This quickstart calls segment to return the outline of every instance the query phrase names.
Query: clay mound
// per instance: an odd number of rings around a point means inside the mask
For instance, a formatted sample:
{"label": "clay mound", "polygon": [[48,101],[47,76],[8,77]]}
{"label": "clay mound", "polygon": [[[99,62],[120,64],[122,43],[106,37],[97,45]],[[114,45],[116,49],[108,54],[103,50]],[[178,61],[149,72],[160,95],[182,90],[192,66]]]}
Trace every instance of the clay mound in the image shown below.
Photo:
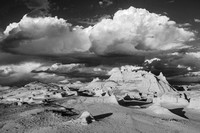
{"label": "clay mound", "polygon": [[150,94],[154,94],[161,95],[167,92],[172,92],[177,91],[172,87],[171,87],[161,72],[159,76],[157,76],[155,75],[150,72],[142,71],[135,71],[128,68],[123,67],[123,69],[115,69],[115,70],[108,80],[109,81],[113,81],[118,83],[121,85],[120,89],[131,91],[136,90],[142,93]]}
{"label": "clay mound", "polygon": [[124,66],[120,68],[122,69],[116,68],[113,69],[108,73],[112,75],[108,79],[103,81],[98,79],[96,79],[84,86],[79,89],[79,92],[83,92],[84,95],[91,96],[97,96],[99,97],[110,96],[114,94],[118,100],[123,100],[126,96],[130,97],[130,101],[133,100],[140,100],[149,102],[153,102],[154,100],[153,99],[157,97],[161,97],[163,95],[167,93],[177,94],[176,90],[172,87],[170,85],[161,72],[159,76],[154,75],[150,72],[143,71],[139,70],[139,71],[135,70],[135,67],[129,66]]}
{"label": "clay mound", "polygon": [[10,91],[5,94],[0,95],[1,99],[0,98],[0,103],[16,103],[20,105],[23,103],[36,104],[40,104],[46,101],[54,99],[61,99],[61,98],[73,95],[77,95],[76,92],[70,90],[67,86],[60,84],[46,84],[38,82],[33,82],[28,84],[23,87],[16,89],[10,89]]}

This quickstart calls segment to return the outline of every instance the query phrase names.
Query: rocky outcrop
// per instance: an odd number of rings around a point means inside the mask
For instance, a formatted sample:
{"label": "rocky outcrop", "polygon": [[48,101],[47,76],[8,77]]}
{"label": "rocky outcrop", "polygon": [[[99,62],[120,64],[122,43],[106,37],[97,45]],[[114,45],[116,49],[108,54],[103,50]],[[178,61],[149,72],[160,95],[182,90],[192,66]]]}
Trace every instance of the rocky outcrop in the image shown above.
{"label": "rocky outcrop", "polygon": [[174,92],[175,90],[175,89],[171,87],[162,73],[158,76],[156,76],[150,72],[142,71],[133,71],[128,68],[126,69],[119,69],[115,71],[107,81],[113,81],[119,84],[120,84],[119,89],[126,92],[132,92],[134,91],[145,94],[152,94],[161,95],[167,92]]}
{"label": "rocky outcrop", "polygon": [[70,91],[68,87],[64,85],[60,84],[61,85],[51,84],[46,84],[38,82],[33,82],[29,84],[28,84],[23,87],[13,90],[9,90],[11,91],[7,93],[2,95],[1,94],[1,98],[0,102],[3,103],[18,103],[19,105],[23,103],[35,104],[39,104],[51,99],[58,99],[69,96],[74,95],[78,94],[77,93],[73,91]]}
{"label": "rocky outcrop", "polygon": [[153,100],[153,98],[160,97],[165,94],[168,93],[177,94],[176,90],[172,87],[170,85],[161,72],[159,76],[154,75],[150,72],[148,72],[140,70],[138,71],[133,68],[135,67],[124,66],[120,68],[115,68],[110,71],[109,74],[111,74],[110,78],[107,78],[109,79],[103,81],[98,79],[91,82],[87,84],[87,85],[80,88],[79,91],[86,93],[91,96],[95,96],[99,97],[110,96],[113,94],[117,97],[118,100],[128,97],[133,100],[135,99],[138,100],[145,100],[145,98],[148,102],[151,101],[156,101],[155,99]]}

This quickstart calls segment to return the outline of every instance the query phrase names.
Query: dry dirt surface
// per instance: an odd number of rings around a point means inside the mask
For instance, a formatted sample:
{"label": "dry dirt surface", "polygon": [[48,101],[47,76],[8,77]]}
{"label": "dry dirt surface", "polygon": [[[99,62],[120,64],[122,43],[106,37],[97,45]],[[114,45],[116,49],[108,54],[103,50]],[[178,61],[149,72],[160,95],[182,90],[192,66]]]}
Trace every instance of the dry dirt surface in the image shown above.
{"label": "dry dirt surface", "polygon": [[[77,97],[72,97],[73,102],[69,102],[70,98],[54,101],[56,102],[48,104],[32,105],[24,104],[20,106],[12,104],[10,105],[1,104],[0,115],[0,132],[3,133],[67,133],[105,133],[169,133],[199,133],[200,129],[200,124],[197,117],[194,116],[194,112],[186,114],[188,118],[169,116],[156,115],[150,112],[152,111],[149,108],[141,109],[134,107],[124,107],[117,104],[105,103],[85,102],[89,99],[86,97]],[[95,121],[90,121],[85,125],[75,122],[80,116],[80,114],[86,110],[91,113]],[[68,108],[65,106],[71,106]],[[66,107],[65,110],[62,109]]]}

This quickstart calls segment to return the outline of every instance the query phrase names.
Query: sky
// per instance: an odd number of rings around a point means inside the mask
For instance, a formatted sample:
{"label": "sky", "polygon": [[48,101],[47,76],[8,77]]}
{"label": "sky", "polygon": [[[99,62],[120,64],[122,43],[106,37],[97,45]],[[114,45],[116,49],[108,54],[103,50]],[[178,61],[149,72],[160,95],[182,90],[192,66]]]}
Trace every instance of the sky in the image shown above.
{"label": "sky", "polygon": [[[32,73],[34,70],[44,66],[50,66],[56,63],[68,64],[72,63],[85,64],[84,69],[81,69],[78,74],[84,70],[92,69],[99,67],[104,69],[110,67],[125,65],[143,65],[146,59],[157,58],[161,58],[161,63],[154,64],[153,68],[160,71],[169,76],[176,71],[176,74],[181,74],[193,71],[199,71],[200,67],[200,45],[199,47],[200,39],[200,9],[198,0],[86,0],[82,1],[74,0],[2,0],[0,6],[0,85],[8,85],[12,83],[36,80],[40,79],[44,80],[44,76],[52,76],[39,73]],[[54,73],[53,79],[60,80],[64,78],[62,73]]]}

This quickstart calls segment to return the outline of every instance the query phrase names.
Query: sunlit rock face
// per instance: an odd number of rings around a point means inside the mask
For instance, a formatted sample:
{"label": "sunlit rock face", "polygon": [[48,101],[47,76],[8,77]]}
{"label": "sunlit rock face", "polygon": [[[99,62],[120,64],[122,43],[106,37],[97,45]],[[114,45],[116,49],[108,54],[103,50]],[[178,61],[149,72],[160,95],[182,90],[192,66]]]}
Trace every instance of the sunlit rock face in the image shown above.
{"label": "sunlit rock face", "polygon": [[158,76],[156,76],[150,72],[142,71],[135,71],[128,68],[126,68],[122,67],[121,70],[119,69],[114,72],[108,80],[108,81],[112,81],[116,82],[120,84],[120,89],[131,91],[137,90],[138,91],[142,93],[151,94],[155,94],[159,95],[163,94],[167,92],[173,92],[174,90],[169,84],[166,79],[162,74],[162,73]]}
{"label": "sunlit rock face", "polygon": [[144,71],[140,70],[135,70],[134,67],[130,66],[123,66],[120,68],[114,68],[108,73],[111,75],[108,79],[104,81],[100,80],[95,80],[80,89],[81,92],[85,91],[88,95],[95,96],[108,96],[112,94],[116,95],[118,97],[122,98],[128,96],[132,99],[153,99],[153,97],[161,96],[166,93],[170,92],[174,93],[176,90],[170,86],[166,79],[163,75],[162,73],[158,76],[155,75],[149,72]]}

